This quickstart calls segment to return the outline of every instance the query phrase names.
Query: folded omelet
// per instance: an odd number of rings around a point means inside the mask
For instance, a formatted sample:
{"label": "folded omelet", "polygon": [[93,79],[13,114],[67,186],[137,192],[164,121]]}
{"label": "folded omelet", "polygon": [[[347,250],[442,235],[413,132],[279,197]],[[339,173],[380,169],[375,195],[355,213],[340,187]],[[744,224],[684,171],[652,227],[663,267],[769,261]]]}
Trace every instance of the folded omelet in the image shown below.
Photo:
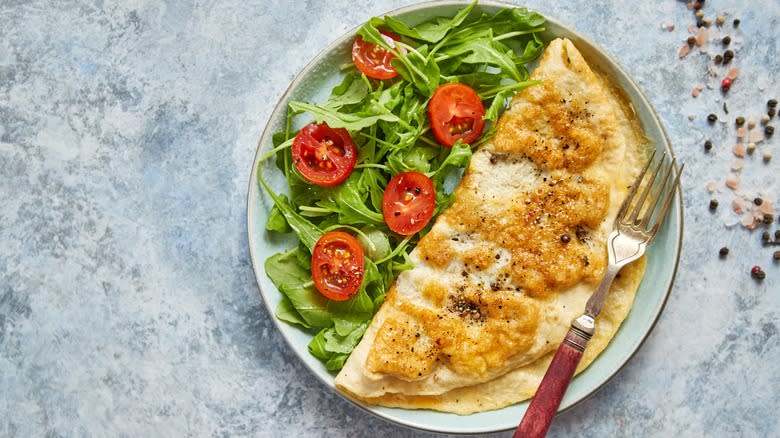
{"label": "folded omelet", "polygon": [[[585,304],[604,272],[607,263],[606,238],[629,185],[640,171],[646,141],[636,117],[620,95],[592,70],[569,39],[556,39],[549,44],[531,78],[543,81],[517,94],[499,121],[495,137],[472,155],[472,161],[456,191],[454,204],[437,218],[436,223],[411,254],[415,267],[400,274],[362,340],[334,381],[338,389],[351,396],[371,404],[409,408],[425,408],[462,414],[500,408],[532,397],[571,321],[583,312]],[[644,270],[644,262],[638,262],[623,270],[612,288],[578,370],[584,369],[606,346],[629,311]]]}

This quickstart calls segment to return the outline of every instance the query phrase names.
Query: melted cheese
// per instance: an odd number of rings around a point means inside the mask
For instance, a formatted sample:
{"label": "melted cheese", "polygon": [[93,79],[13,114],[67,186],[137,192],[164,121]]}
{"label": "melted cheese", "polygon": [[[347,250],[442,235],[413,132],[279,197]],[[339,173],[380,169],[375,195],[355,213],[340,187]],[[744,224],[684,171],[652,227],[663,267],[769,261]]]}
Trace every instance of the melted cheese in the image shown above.
{"label": "melted cheese", "polygon": [[[642,140],[638,125],[620,100],[588,66],[571,42],[559,39],[550,43],[532,77],[544,80],[515,97],[500,121],[495,138],[476,152],[455,194],[455,203],[445,211],[411,254],[414,268],[400,274],[364,337],[334,381],[339,389],[359,399],[382,405],[434,409],[463,413],[497,408],[531,397],[554,351],[603,274],[606,262],[605,240],[627,188],[637,171],[637,152]],[[604,348],[626,316],[643,271],[641,263],[624,273],[611,291],[609,302],[598,322],[596,335],[587,349],[583,366]]]}

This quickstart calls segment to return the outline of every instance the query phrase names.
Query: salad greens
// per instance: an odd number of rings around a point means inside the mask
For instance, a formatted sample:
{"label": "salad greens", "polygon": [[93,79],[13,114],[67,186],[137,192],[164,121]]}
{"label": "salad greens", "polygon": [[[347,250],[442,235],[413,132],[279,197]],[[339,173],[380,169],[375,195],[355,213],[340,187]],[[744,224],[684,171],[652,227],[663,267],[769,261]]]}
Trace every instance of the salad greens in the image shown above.
{"label": "salad greens", "polygon": [[[288,109],[286,130],[273,135],[274,149],[262,156],[262,160],[273,158],[288,183],[288,195],[273,193],[258,169],[258,179],[275,202],[265,228],[274,233],[295,233],[300,243],[295,247],[267,258],[264,270],[283,296],[275,317],[315,334],[308,349],[332,371],[339,370],[361,338],[398,272],[413,267],[408,254],[431,225],[416,235],[405,237],[390,232],[382,216],[382,196],[389,179],[399,172],[418,171],[432,178],[436,193],[436,215],[452,203],[451,185],[444,182],[457,178],[470,162],[472,149],[493,136],[498,116],[513,93],[532,85],[525,64],[539,56],[544,46],[536,33],[544,30],[545,18],[524,8],[506,8],[494,14],[476,13],[474,2],[450,18],[440,17],[412,27],[393,17],[372,18],[357,31],[363,39],[388,49],[396,56],[391,62],[400,77],[383,81],[370,79],[351,66],[325,103],[291,102]],[[302,113],[333,128],[347,128],[359,150],[357,165],[348,179],[338,186],[326,188],[310,184],[298,174],[293,164],[290,147],[294,139],[293,120]],[[322,234],[335,229],[346,230],[357,237],[365,252],[364,278],[358,294],[344,302],[328,300],[315,289],[310,270],[312,248]],[[477,143],[468,146],[458,141],[451,149],[440,146],[429,132],[427,101],[438,86],[448,82],[461,82],[473,87],[485,104],[486,131]],[[392,31],[401,38],[392,47],[381,37],[379,29]]]}

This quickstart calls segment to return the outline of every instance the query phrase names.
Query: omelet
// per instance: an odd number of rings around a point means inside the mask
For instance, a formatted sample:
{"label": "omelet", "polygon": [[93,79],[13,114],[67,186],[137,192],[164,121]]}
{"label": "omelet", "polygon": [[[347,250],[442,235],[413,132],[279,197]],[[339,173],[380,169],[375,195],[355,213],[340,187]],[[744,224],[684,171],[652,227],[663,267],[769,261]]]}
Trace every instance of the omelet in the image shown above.
{"label": "omelet", "polygon": [[[347,395],[371,404],[408,408],[423,408],[463,414],[496,409],[525,400],[534,394],[553,355],[574,318],[580,315],[607,266],[606,238],[629,185],[640,170],[647,141],[631,108],[603,77],[593,71],[571,41],[559,38],[550,42],[531,78],[543,81],[515,96],[498,123],[496,136],[473,154],[472,161],[455,191],[455,201],[437,220],[410,255],[415,267],[400,274],[364,336],[336,378],[336,387]],[[624,269],[612,288],[579,368],[583,369],[607,346],[629,311],[644,270],[643,260]]]}

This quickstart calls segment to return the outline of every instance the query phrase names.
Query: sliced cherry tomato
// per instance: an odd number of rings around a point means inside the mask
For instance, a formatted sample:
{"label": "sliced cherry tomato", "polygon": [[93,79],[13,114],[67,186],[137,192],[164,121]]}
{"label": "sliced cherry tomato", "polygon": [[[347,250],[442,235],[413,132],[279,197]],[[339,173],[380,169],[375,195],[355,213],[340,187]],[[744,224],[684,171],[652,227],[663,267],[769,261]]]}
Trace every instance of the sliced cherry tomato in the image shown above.
{"label": "sliced cherry tomato", "polygon": [[335,186],[342,182],[350,175],[356,164],[358,152],[348,131],[344,128],[332,129],[325,123],[318,124],[313,122],[301,129],[294,139],[291,150],[294,164],[297,169],[306,180],[314,184],[325,187]]}
{"label": "sliced cherry tomato", "polygon": [[430,178],[419,172],[404,172],[396,175],[389,182],[384,192],[382,203],[383,215],[386,223],[391,230],[402,235],[410,235],[418,232],[424,228],[432,218],[435,208],[435,192],[433,183]]}
{"label": "sliced cherry tomato", "polygon": [[311,265],[313,282],[317,290],[328,298],[338,301],[345,301],[357,293],[362,283],[364,268],[364,252],[357,240],[349,234],[339,231],[333,231],[324,234],[316,243],[313,252]]}
{"label": "sliced cherry tomato", "polygon": [[[352,58],[357,68],[367,76],[376,79],[391,79],[399,74],[391,65],[390,60],[395,57],[392,53],[380,46],[366,41],[361,36],[357,36],[353,44],[352,53]],[[394,41],[400,40],[397,36],[388,32],[380,31],[383,38],[391,47],[394,47]]]}
{"label": "sliced cherry tomato", "polygon": [[464,143],[470,144],[480,136],[484,127],[483,117],[485,113],[484,105],[475,91],[467,85],[459,83],[447,83],[437,88],[429,101],[428,110],[431,128],[438,141],[445,146],[450,147],[459,139]]}

